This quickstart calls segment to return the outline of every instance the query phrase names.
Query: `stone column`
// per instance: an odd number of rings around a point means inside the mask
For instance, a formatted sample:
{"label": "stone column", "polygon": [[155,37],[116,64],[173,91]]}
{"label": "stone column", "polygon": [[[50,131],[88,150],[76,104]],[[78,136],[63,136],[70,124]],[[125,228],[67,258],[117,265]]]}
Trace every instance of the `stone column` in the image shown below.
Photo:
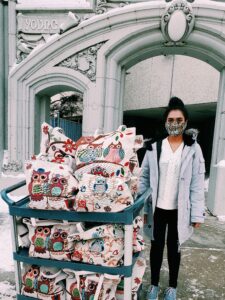
{"label": "stone column", "polygon": [[32,153],[39,154],[40,150],[40,144],[41,124],[44,122],[48,122],[49,124],[50,118],[50,96],[48,95],[37,95],[35,98],[35,116],[34,141],[33,145],[34,149],[29,149],[30,155],[34,154]]}
{"label": "stone column", "polygon": [[11,69],[15,63],[16,61],[16,24],[17,20],[16,11],[16,0],[9,0],[8,14],[10,17],[9,16],[8,27],[8,33],[10,48],[8,62],[9,60],[9,69]]}
{"label": "stone column", "polygon": [[0,46],[1,44],[0,51],[0,130],[0,164],[2,165],[3,152],[5,145],[5,139],[4,141],[5,133],[5,129],[4,110],[4,101],[5,97],[4,93],[5,87],[4,83],[5,73],[5,63],[4,65],[5,59],[4,47],[3,45],[5,44],[4,37],[4,7],[3,0],[0,0]]}
{"label": "stone column", "polygon": [[207,201],[207,206],[211,212],[215,215],[225,215],[225,187],[224,183],[225,173],[225,67],[221,72],[220,78],[220,82],[218,100],[216,116],[215,124],[213,145],[211,166],[210,170],[210,174],[209,189]]}
{"label": "stone column", "polygon": [[9,148],[8,147],[7,135],[8,133],[7,125],[8,121],[8,83],[9,63],[9,49],[8,30],[8,2],[5,2],[5,4],[3,8],[4,20],[4,42],[5,40],[4,47],[4,122],[5,126],[4,133],[5,131],[4,137],[4,141],[5,149]]}

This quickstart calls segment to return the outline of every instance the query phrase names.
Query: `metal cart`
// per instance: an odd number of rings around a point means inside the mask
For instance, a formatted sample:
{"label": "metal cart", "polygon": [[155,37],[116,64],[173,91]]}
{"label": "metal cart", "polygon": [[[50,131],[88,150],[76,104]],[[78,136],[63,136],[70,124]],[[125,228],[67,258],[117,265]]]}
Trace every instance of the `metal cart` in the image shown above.
{"label": "metal cart", "polygon": [[[64,211],[30,209],[27,205],[29,201],[29,196],[28,196],[16,202],[11,199],[8,194],[20,188],[27,183],[24,181],[7,188],[1,191],[2,199],[8,204],[10,217],[12,237],[13,255],[15,266],[15,274],[17,298],[19,300],[37,299],[21,295],[22,280],[21,279],[21,262],[33,265],[37,265],[49,267],[53,266],[61,269],[68,268],[79,272],[80,270],[101,273],[105,273],[124,276],[124,299],[128,300],[132,300],[132,271],[135,260],[135,256],[133,256],[132,242],[133,238],[133,221],[143,207],[144,201],[147,197],[147,193],[138,198],[133,205],[121,212],[115,213],[99,213]],[[46,219],[65,220],[79,222],[115,223],[124,224],[125,231],[124,248],[124,265],[119,267],[107,267],[96,265],[66,261],[61,261],[49,259],[29,257],[28,253],[28,249],[20,248],[18,244],[18,238],[16,222],[16,217],[25,217]]]}

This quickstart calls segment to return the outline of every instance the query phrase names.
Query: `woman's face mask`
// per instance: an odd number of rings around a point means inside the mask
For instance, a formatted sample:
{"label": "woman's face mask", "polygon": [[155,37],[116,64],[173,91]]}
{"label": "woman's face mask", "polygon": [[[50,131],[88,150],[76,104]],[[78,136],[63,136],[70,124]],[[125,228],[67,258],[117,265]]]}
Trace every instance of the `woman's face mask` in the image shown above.
{"label": "woman's face mask", "polygon": [[167,122],[165,123],[165,127],[169,135],[174,136],[182,135],[185,129],[186,129],[187,123],[188,122],[177,123],[179,122],[175,121],[173,122]]}
{"label": "woman's face mask", "polygon": [[183,113],[179,110],[171,110],[167,117],[166,124],[165,122],[165,127],[169,135],[173,136],[177,136],[182,135],[187,126],[187,122],[184,117]]}

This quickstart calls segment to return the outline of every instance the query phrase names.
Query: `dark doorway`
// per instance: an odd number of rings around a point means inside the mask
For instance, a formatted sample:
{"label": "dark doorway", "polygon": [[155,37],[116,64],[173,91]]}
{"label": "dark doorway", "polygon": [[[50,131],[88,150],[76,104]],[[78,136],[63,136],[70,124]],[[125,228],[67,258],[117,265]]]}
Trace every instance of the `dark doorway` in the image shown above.
{"label": "dark doorway", "polygon": [[[189,119],[188,128],[195,128],[199,130],[198,141],[202,148],[204,157],[206,162],[206,171],[209,175],[210,165],[212,152],[213,138],[215,121],[216,109],[216,102],[213,103],[206,103],[201,104],[187,105],[187,107],[189,114]],[[160,108],[125,111],[123,123],[129,127],[133,127],[133,126],[137,128],[137,134],[142,134],[146,138],[154,138],[163,134],[164,130],[164,125],[162,119],[165,108],[161,107]]]}

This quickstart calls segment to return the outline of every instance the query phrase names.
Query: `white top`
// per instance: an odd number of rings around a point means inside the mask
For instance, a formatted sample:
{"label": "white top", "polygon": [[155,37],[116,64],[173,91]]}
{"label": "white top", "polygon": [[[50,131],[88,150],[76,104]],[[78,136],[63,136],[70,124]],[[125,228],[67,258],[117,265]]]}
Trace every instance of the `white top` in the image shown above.
{"label": "white top", "polygon": [[168,138],[167,138],[162,141],[162,146],[160,158],[159,163],[159,188],[157,202],[156,206],[160,208],[169,210],[173,209],[177,209],[178,185],[181,163],[181,157],[184,144],[183,141],[174,153],[169,143]]}

